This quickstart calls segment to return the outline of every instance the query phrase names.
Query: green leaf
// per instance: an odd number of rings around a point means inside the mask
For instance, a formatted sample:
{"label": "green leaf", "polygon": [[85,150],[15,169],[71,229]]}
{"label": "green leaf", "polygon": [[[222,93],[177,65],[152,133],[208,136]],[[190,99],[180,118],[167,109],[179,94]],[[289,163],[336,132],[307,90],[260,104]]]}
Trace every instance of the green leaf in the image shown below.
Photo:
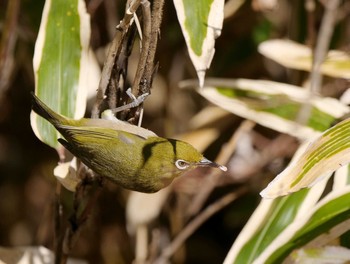
{"label": "green leaf", "polygon": [[224,264],[237,263],[253,263],[255,259],[265,252],[266,248],[270,246],[273,241],[282,234],[284,234],[285,230],[295,221],[309,212],[320,197],[326,184],[325,180],[316,188],[302,190],[289,196],[272,200],[263,199],[236,240],[226,258]]}
{"label": "green leaf", "polygon": [[304,200],[306,195],[307,195],[307,191],[303,190],[303,191],[296,193],[294,196],[284,197],[278,200],[274,201],[267,213],[268,218],[264,218],[265,222],[259,221],[260,228],[254,235],[251,240],[249,240],[241,250],[236,258],[234,263],[250,263],[259,256],[264,249],[291,223],[294,219],[298,211],[298,209]]}
{"label": "green leaf", "polygon": [[199,0],[195,1],[189,0],[174,0],[174,4],[176,9],[177,15],[188,49],[190,57],[198,75],[200,86],[203,86],[205,74],[205,72],[210,66],[215,51],[214,47],[216,38],[221,34],[224,14],[224,0]]}
{"label": "green leaf", "polygon": [[[206,79],[205,87],[197,91],[208,100],[213,103],[237,115],[254,121],[261,125],[265,126],[280,132],[289,134],[302,139],[308,139],[318,135],[329,127],[334,121],[350,111],[350,108],[333,98],[326,98],[315,96],[310,99],[309,93],[301,87],[269,81],[241,79]],[[306,105],[311,105],[311,113],[305,125],[300,124],[296,121],[300,110]]]}
{"label": "green leaf", "polygon": [[[339,191],[331,192],[328,196],[321,200],[317,205],[310,213],[310,217],[306,223],[300,218],[302,225],[299,224],[299,228],[293,231],[295,235],[282,244],[281,241],[277,241],[276,246],[272,252],[265,251],[268,253],[262,256],[256,261],[260,263],[279,263],[295,249],[300,247],[324,233],[328,232],[332,228],[349,219],[350,217],[350,205],[349,201],[350,197],[350,188],[349,186]],[[344,228],[344,232],[348,229]]]}
{"label": "green leaf", "polygon": [[309,187],[326,174],[328,174],[336,170],[342,166],[350,162],[350,119],[347,119],[342,122],[337,124],[323,133],[323,134],[309,144],[306,149],[296,156],[286,169],[273,180],[261,193],[262,196],[266,198],[273,198],[297,191],[303,188]]}
{"label": "green leaf", "polygon": [[325,197],[319,200],[324,191],[329,178],[329,176],[309,189],[304,189],[285,197],[272,200],[263,199],[258,207],[236,240],[225,260],[224,264],[235,263],[282,263],[285,258],[294,250],[302,247],[312,241],[314,245],[323,245],[345,232],[349,229],[350,208],[349,201],[350,196],[349,175],[349,166],[344,166],[336,172],[332,191]]}
{"label": "green leaf", "polygon": [[[70,1],[62,0],[47,0],[44,9],[38,37],[36,43],[35,52],[33,61],[35,74],[36,85],[35,94],[55,111],[69,117],[76,118],[82,117],[85,111],[86,97],[86,70],[87,64],[82,62],[86,60],[90,36],[90,20],[89,16],[86,12],[85,2],[81,0],[74,0]],[[57,140],[58,134],[52,126],[45,120],[35,114],[31,114],[31,121],[32,128],[39,139],[54,148],[58,146]]]}

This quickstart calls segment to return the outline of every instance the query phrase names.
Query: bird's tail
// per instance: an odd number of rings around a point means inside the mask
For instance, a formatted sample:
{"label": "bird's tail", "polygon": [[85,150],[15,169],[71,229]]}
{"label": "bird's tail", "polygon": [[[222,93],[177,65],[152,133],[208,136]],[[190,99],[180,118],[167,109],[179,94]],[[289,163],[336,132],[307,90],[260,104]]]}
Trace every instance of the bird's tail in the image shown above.
{"label": "bird's tail", "polygon": [[35,112],[42,117],[47,120],[52,124],[55,126],[63,124],[63,125],[67,123],[68,120],[63,116],[55,112],[51,109],[33,93],[31,93],[32,97],[32,108],[34,112]]}

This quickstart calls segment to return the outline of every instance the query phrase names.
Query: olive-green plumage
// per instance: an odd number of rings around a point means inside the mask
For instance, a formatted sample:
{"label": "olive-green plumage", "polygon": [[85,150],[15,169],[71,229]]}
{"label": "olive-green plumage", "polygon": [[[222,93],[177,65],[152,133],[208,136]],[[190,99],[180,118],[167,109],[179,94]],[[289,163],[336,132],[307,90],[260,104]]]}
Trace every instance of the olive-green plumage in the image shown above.
{"label": "olive-green plumage", "polygon": [[[96,173],[111,180],[127,189],[149,193],[156,192],[170,184],[174,178],[189,170],[198,166],[212,166],[224,169],[224,167],[205,159],[198,151],[189,144],[183,141],[158,137],[152,132],[138,127],[123,123],[121,130],[116,130],[117,126],[113,125],[111,121],[96,119],[84,119],[76,120],[67,118],[53,111],[38,98],[33,93],[33,110],[38,114],[49,121],[62,135],[65,139],[59,139],[60,143]],[[129,133],[135,129],[136,133]]]}

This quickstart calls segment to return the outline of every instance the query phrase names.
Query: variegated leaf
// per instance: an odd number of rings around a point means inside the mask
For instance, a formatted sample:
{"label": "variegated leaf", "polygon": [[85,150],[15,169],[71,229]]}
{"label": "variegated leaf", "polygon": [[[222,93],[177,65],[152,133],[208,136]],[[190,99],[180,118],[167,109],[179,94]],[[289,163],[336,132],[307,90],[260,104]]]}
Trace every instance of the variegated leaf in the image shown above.
{"label": "variegated leaf", "polygon": [[298,250],[293,254],[292,258],[295,263],[307,263],[330,264],[330,263],[334,264],[349,263],[350,259],[350,249],[344,247],[336,246],[328,246],[321,248],[314,248],[302,249]]}
{"label": "variegated leaf", "polygon": [[[312,63],[312,51],[308,46],[304,45],[288,40],[275,39],[277,40],[269,40],[264,42],[259,45],[259,52],[266,57],[275,61],[288,68],[296,69],[300,70],[311,71]],[[327,55],[327,56],[320,69],[323,74],[334,77],[350,79],[350,56],[346,52],[334,50],[330,50]]]}
{"label": "variegated leaf", "polygon": [[[332,228],[337,229],[337,235],[339,236],[343,233],[349,230],[350,206],[349,200],[350,198],[350,186],[347,186],[339,190],[335,190],[330,193],[306,213],[304,217],[300,218],[295,221],[269,245],[261,255],[256,259],[254,263],[281,263],[294,249],[299,248],[316,238],[327,232],[332,234]],[[343,226],[343,222],[348,224]],[[337,228],[335,227],[341,226],[341,228]]]}
{"label": "variegated leaf", "polygon": [[[224,264],[239,263],[281,263],[293,250],[306,245],[320,245],[319,239],[327,243],[327,240],[323,236],[337,237],[348,230],[350,214],[349,197],[350,192],[349,181],[349,166],[344,166],[336,172],[332,191],[326,196],[319,201],[324,190],[329,177],[325,178],[315,185],[310,189],[304,189],[285,197],[280,197],[276,199],[272,200],[263,199],[234,243],[225,260]],[[311,240],[313,244],[309,244]]]}
{"label": "variegated leaf", "polygon": [[223,264],[240,263],[251,263],[262,254],[269,245],[291,224],[299,217],[305,215],[317,202],[322,193],[327,181],[323,181],[322,186],[319,186],[310,190],[302,190],[289,196],[280,198],[273,200],[262,200],[260,204],[253,214],[244,228],[239,235],[229,252]]}
{"label": "variegated leaf", "polygon": [[309,187],[311,186],[325,175],[330,173],[336,170],[342,166],[350,162],[350,119],[346,119],[326,131],[320,136],[309,144],[306,150],[297,155],[286,169],[280,174],[261,192],[261,196],[265,198],[273,198],[295,192],[303,188]]}
{"label": "variegated leaf", "polygon": [[215,44],[215,39],[220,36],[223,22],[224,12],[224,0],[198,0],[194,1],[190,0],[174,0],[174,4],[176,9],[177,15],[183,34],[185,38],[191,60],[197,72],[200,86],[202,87],[204,82],[205,72],[210,66],[215,50],[214,46]]}
{"label": "variegated leaf", "polygon": [[[308,92],[301,87],[269,81],[241,79],[206,79],[205,87],[197,91],[211,102],[237,115],[254,121],[261,125],[265,126],[280,132],[289,134],[302,139],[308,139],[319,134],[331,126],[334,121],[350,111],[349,107],[332,98],[327,98],[315,96],[311,98]],[[296,121],[300,110],[307,104],[312,105],[310,115],[305,125],[300,124]],[[183,86],[194,85],[193,81],[182,82]]]}
{"label": "variegated leaf", "polygon": [[[90,36],[90,18],[86,11],[85,1],[81,0],[66,1],[64,0],[46,0],[39,32],[35,48],[35,52],[33,61],[35,74],[35,91],[36,95],[55,111],[69,117],[75,118],[79,118],[83,116],[85,111],[88,69],[89,65],[87,61]],[[48,122],[32,112],[31,117],[31,125],[37,137],[44,142],[54,148],[58,146],[57,140],[58,134]]]}

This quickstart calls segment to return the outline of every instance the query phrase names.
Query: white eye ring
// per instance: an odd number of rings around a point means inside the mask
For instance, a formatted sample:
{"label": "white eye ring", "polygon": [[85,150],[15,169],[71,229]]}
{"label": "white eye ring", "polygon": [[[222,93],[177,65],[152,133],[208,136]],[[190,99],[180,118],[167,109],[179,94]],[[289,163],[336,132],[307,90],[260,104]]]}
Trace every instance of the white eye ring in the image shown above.
{"label": "white eye ring", "polygon": [[180,160],[176,160],[175,164],[178,169],[183,170],[187,169],[189,167],[189,163],[183,160],[179,159]]}

